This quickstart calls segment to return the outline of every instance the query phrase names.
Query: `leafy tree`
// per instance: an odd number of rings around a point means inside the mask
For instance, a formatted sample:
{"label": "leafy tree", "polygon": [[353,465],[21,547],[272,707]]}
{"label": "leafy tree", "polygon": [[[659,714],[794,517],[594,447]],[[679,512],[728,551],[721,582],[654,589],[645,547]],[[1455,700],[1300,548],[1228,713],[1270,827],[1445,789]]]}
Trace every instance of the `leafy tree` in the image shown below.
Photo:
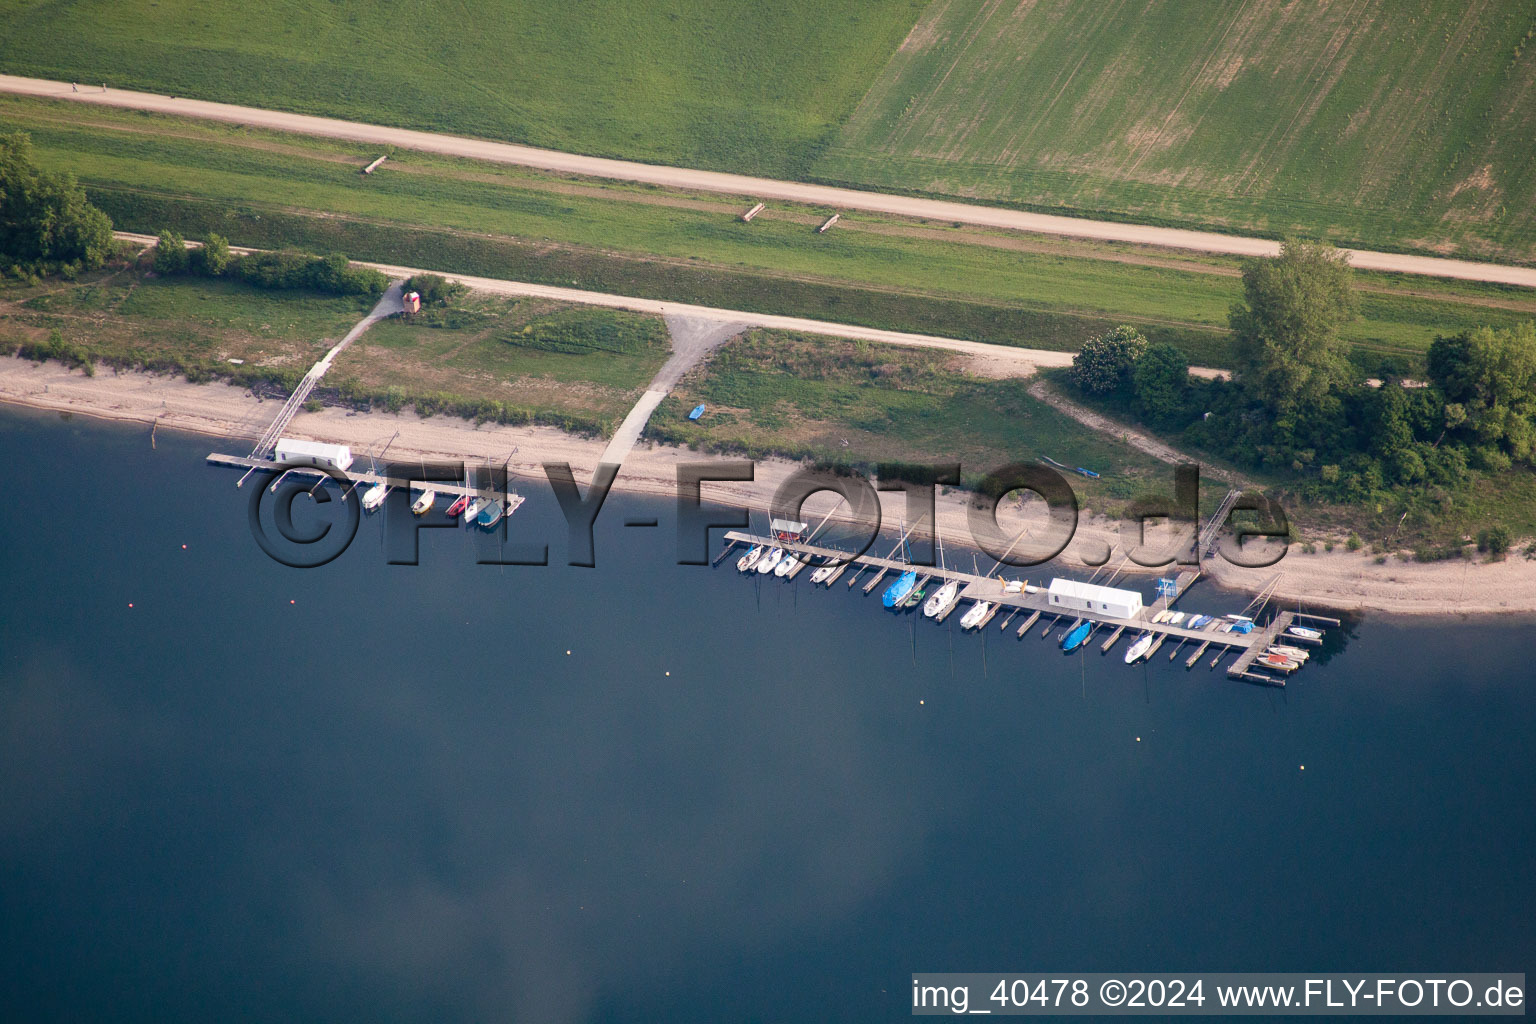
{"label": "leafy tree", "polygon": [[1105,395],[1129,387],[1134,366],[1147,348],[1147,340],[1131,326],[1119,326],[1110,332],[1088,339],[1074,357],[1070,378],[1078,388],[1090,394]]}
{"label": "leafy tree", "polygon": [[412,291],[419,293],[423,306],[447,306],[450,302],[468,291],[462,284],[450,283],[440,276],[433,274],[419,274],[409,278],[404,287],[404,291],[408,293]]}
{"label": "leafy tree", "polygon": [[33,163],[30,137],[24,132],[0,133],[0,250],[5,264],[26,273],[46,273],[62,269],[93,269],[101,266],[114,250],[111,221],[103,212],[91,205],[72,175],[40,171]]}
{"label": "leafy tree", "polygon": [[203,246],[190,253],[191,268],[194,272],[204,276],[215,277],[222,275],[228,267],[231,256],[227,239],[215,233],[210,233]]}
{"label": "leafy tree", "polygon": [[1529,462],[1536,453],[1536,428],[1531,421],[1536,412],[1536,324],[1529,321],[1514,327],[1496,330],[1485,327],[1450,337],[1435,338],[1427,357],[1430,375],[1446,399],[1445,422],[1448,429],[1467,435],[1478,447],[1498,446],[1511,457]]}
{"label": "leafy tree", "polygon": [[1162,428],[1170,428],[1180,425],[1188,416],[1187,406],[1190,387],[1189,370],[1187,360],[1176,346],[1166,342],[1149,345],[1135,364],[1132,373],[1136,405],[1140,415],[1153,425]]}
{"label": "leafy tree", "polygon": [[188,269],[189,259],[183,237],[172,229],[166,228],[159,234],[153,260],[153,267],[156,274],[165,277],[183,273]]}
{"label": "leafy tree", "polygon": [[1330,246],[1286,240],[1278,257],[1248,261],[1243,268],[1244,303],[1233,307],[1228,318],[1235,335],[1236,378],[1251,399],[1263,405],[1276,419],[1281,434],[1292,431],[1302,413],[1322,405],[1332,389],[1348,383],[1350,372],[1338,334],[1338,327],[1356,314],[1348,261]]}

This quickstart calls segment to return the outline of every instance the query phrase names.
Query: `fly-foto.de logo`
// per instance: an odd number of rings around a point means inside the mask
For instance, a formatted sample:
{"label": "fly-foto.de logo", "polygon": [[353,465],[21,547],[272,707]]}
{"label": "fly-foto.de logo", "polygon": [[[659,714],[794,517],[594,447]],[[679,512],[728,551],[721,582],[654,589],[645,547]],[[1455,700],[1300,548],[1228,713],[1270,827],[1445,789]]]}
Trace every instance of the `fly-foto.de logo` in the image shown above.
{"label": "fly-foto.de logo", "polygon": [[[259,547],[277,562],[300,569],[328,564],[352,545],[364,514],[382,514],[388,564],[418,565],[420,530],[468,526],[485,537],[475,561],[490,565],[549,565],[549,537],[531,537],[512,520],[523,497],[508,490],[505,467],[466,467],[463,462],[386,463],[381,472],[355,475],[325,463],[292,461],[266,465],[247,505],[250,528]],[[1173,496],[1157,495],[1131,501],[1120,519],[1119,546],[1128,559],[1146,568],[1195,564],[1212,553],[1246,569],[1272,566],[1285,556],[1290,529],[1284,510],[1262,493],[1233,491],[1202,521],[1199,466],[1175,466]],[[1049,466],[1015,462],[987,474],[965,497],[966,528],[972,545],[1004,565],[1033,566],[1061,556],[1079,535],[1081,505],[1069,479]],[[879,492],[902,492],[904,524],[934,524],[939,487],[959,487],[961,464],[902,464],[878,465],[872,474],[801,467],[778,484],[769,507],[774,520],[795,521],[811,496],[827,492],[840,497],[839,519],[853,532],[853,548],[825,555],[832,561],[862,557],[880,534],[884,517]],[[750,483],[756,479],[756,463],[749,461],[679,463],[676,480],[676,560],[679,565],[708,565],[709,529],[746,529],[750,521],[746,508],[705,503],[704,485]],[[594,527],[621,467],[603,462],[584,489],[567,463],[544,463],[542,472],[565,520],[568,565],[595,567]],[[1038,504],[1029,526],[1009,534],[998,521],[999,504],[1016,493]],[[1101,539],[1084,539],[1074,556],[1089,565],[1104,565],[1113,556],[1113,545]],[[1166,524],[1155,543],[1148,540],[1148,525]],[[626,520],[626,525],[655,527],[657,520]],[[294,517],[299,502],[311,504],[305,515]]]}

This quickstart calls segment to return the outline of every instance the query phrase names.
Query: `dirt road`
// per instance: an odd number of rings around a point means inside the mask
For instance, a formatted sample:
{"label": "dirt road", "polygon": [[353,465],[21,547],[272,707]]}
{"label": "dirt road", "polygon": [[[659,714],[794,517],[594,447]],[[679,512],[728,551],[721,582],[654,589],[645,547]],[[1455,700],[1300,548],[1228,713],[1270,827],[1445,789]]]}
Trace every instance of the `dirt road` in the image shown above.
{"label": "dirt road", "polygon": [[[1080,238],[1126,242],[1233,255],[1270,255],[1278,251],[1278,242],[1209,232],[1099,221],[952,202],[577,155],[517,145],[240,106],[115,89],[73,91],[69,83],[0,75],[0,91],[259,126],[272,129],[525,166],[551,171],[737,195],[758,200],[784,200],[842,210],[858,210]],[[1346,249],[1355,268],[1536,287],[1536,269],[1449,259]]]}

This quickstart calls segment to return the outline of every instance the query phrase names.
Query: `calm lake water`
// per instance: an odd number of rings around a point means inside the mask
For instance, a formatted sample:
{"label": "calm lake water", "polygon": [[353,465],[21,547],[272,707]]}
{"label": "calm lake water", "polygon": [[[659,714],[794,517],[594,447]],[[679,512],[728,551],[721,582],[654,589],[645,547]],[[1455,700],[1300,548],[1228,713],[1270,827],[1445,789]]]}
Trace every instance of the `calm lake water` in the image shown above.
{"label": "calm lake water", "polygon": [[[387,566],[377,518],[327,567],[297,571],[272,562],[252,541],[236,474],[203,464],[216,442],[96,423],[0,410],[5,586],[0,589],[0,1016],[7,1020],[206,1019],[857,1021],[906,1018],[912,971],[1348,970],[1525,971],[1533,965],[1536,693],[1531,621],[1358,622],[1282,693],[1157,658],[1146,668],[988,629],[984,639],[886,613],[860,592],[745,580],[732,570],[678,567],[669,503],[613,496],[597,522],[597,569],[567,568],[564,524],[546,486],[530,486],[513,534],[550,543],[550,568],[480,566],[464,532],[425,531],[419,567]],[[1200,585],[1187,607],[1225,612],[1245,600]],[[624,528],[628,515],[660,515],[659,530]]]}

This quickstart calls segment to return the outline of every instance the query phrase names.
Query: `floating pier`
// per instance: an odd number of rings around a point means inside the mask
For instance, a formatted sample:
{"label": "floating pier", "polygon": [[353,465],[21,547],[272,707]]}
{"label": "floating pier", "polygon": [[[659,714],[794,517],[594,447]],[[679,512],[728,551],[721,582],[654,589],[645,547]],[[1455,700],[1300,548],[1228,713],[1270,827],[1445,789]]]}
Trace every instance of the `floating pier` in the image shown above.
{"label": "floating pier", "polygon": [[[977,625],[978,632],[1002,613],[1004,630],[1019,616],[1023,617],[1015,635],[1021,638],[1044,619],[1042,638],[1069,622],[1071,628],[1084,621],[1092,623],[1087,644],[1101,627],[1111,631],[1100,647],[1105,654],[1129,631],[1151,633],[1155,638],[1145,657],[1149,658],[1171,641],[1169,660],[1179,659],[1186,643],[1194,642],[1194,651],[1183,662],[1189,669],[1214,650],[1213,669],[1223,656],[1235,656],[1226,671],[1230,678],[1270,686],[1284,686],[1285,678],[1265,670],[1262,659],[1269,646],[1279,642],[1318,643],[1286,632],[1299,619],[1327,626],[1340,625],[1337,619],[1291,611],[1280,612],[1273,620],[1246,633],[1216,631],[1216,621],[1200,629],[1151,621],[1152,615],[1179,597],[1200,575],[1198,565],[1180,574],[1175,591],[1131,619],[1099,613],[1063,613],[1059,606],[1051,606],[1048,592],[1040,587],[1009,593],[1000,578],[946,568],[919,567],[895,558],[900,541],[885,558],[872,555],[850,556],[847,552],[807,542],[787,541],[730,530],[725,539],[731,545],[749,544],[776,545],[806,561],[817,557],[842,562],[833,578],[852,565],[849,587],[864,579],[863,592],[872,594],[892,571],[899,573],[921,568],[922,575],[913,592],[940,583],[956,582],[960,587],[951,605],[933,618],[941,623],[957,608],[985,601],[991,606]],[[1212,549],[1220,518],[1228,514],[1239,493],[1232,490],[1222,502],[1217,514],[1195,539],[1195,550],[1202,555]]]}

